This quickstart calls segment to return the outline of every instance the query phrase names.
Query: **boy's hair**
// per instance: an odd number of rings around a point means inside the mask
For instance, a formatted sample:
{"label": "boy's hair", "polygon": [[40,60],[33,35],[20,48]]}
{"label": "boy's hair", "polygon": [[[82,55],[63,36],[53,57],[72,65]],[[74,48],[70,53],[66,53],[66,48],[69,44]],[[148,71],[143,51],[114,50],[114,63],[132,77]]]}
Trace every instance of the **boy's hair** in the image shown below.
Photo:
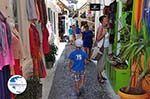
{"label": "boy's hair", "polygon": [[104,18],[106,18],[106,16],[104,15],[99,17],[99,22],[101,22],[102,23]]}

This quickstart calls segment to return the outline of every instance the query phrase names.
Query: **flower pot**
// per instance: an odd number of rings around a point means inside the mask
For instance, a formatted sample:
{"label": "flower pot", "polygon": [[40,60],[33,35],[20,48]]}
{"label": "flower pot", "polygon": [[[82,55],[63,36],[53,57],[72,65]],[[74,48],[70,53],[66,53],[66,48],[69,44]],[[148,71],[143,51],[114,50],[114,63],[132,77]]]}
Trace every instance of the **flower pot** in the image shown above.
{"label": "flower pot", "polygon": [[40,83],[38,87],[38,93],[37,97],[42,98],[42,86],[44,86]]}
{"label": "flower pot", "polygon": [[53,66],[54,62],[46,62],[46,67],[47,69],[51,69]]}
{"label": "flower pot", "polygon": [[149,95],[147,93],[139,94],[141,95],[136,95],[125,93],[120,90],[119,90],[118,94],[120,97],[120,99],[149,99]]}
{"label": "flower pot", "polygon": [[40,99],[38,98],[42,96],[42,84],[40,84],[40,80],[38,78],[34,77],[33,78],[27,79],[27,85],[28,85],[25,91],[26,92],[24,92],[21,94],[16,95],[15,99]]}

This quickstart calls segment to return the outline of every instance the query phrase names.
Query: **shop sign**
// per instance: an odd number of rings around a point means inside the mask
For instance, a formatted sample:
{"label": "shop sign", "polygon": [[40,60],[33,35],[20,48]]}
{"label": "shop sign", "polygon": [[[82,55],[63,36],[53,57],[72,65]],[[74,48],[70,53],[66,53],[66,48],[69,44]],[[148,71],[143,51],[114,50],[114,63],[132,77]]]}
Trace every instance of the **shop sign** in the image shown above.
{"label": "shop sign", "polygon": [[94,3],[90,4],[90,11],[100,11],[100,4],[98,3]]}

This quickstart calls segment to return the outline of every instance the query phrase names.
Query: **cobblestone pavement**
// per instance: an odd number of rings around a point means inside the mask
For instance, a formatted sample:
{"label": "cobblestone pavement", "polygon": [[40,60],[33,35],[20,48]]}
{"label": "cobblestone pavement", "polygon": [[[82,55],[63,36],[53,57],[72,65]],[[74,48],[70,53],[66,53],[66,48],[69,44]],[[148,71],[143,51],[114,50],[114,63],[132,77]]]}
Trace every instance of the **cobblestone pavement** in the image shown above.
{"label": "cobblestone pavement", "polygon": [[71,50],[75,48],[72,46],[66,46],[66,47],[59,60],[58,61],[57,67],[54,78],[50,93],[49,94],[49,98],[47,99],[113,99],[109,92],[107,92],[107,85],[106,83],[102,84],[99,84],[96,79],[96,65],[92,62],[87,65],[86,70],[86,83],[84,88],[84,92],[81,96],[77,98],[77,96],[75,94],[74,87],[74,83],[72,78],[69,72],[67,67],[68,61],[67,57]]}

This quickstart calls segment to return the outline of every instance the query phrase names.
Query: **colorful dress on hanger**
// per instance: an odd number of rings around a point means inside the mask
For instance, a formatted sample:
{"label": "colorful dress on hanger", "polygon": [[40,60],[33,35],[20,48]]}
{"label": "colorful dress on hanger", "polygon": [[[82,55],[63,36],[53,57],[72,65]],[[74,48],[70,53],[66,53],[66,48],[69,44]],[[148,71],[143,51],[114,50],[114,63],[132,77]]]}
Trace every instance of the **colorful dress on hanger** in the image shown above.
{"label": "colorful dress on hanger", "polygon": [[33,0],[26,0],[27,5],[26,3],[27,12],[28,20],[31,20],[39,18],[37,16],[36,10],[35,1]]}
{"label": "colorful dress on hanger", "polygon": [[49,32],[46,26],[44,26],[42,31],[43,33],[43,43],[42,41],[43,50],[44,54],[48,54],[50,52],[48,40],[49,34]]}
{"label": "colorful dress on hanger", "polygon": [[15,63],[14,67],[14,71],[16,75],[22,75],[22,68],[20,63],[21,59],[23,59],[24,58],[23,53],[22,47],[21,43],[22,45],[21,41],[21,37],[20,37],[18,32],[14,29],[12,32],[12,47],[14,55]]}
{"label": "colorful dress on hanger", "polygon": [[11,45],[9,48],[7,36],[7,32],[6,28],[5,23],[0,20],[0,69],[1,71],[3,67],[7,65],[13,66],[14,64],[14,58],[12,52],[12,50]]}
{"label": "colorful dress on hanger", "polygon": [[10,78],[10,67],[11,66],[8,65],[4,66],[2,70],[0,70],[0,99],[11,99],[10,92],[7,86],[8,79]]}
{"label": "colorful dress on hanger", "polygon": [[39,34],[35,26],[36,25],[32,23],[30,24],[29,33],[30,47],[31,54],[33,61],[33,72],[34,76],[38,76],[38,77],[42,78],[46,77],[46,69],[42,60],[42,55],[40,49],[41,46],[40,41]]}
{"label": "colorful dress on hanger", "polygon": [[8,80],[10,77],[10,66],[13,66],[14,64],[14,60],[12,52],[11,43],[11,35],[10,28],[5,18],[1,12],[0,10],[0,99],[11,99],[10,92],[8,89],[7,84]]}

